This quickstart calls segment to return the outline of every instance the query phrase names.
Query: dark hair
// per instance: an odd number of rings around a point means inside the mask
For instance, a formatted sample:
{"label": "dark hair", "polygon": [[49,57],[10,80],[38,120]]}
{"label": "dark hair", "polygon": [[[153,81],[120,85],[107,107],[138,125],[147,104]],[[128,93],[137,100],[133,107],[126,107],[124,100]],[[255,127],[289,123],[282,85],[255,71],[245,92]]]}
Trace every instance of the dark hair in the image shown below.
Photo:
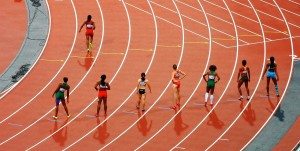
{"label": "dark hair", "polygon": [[104,74],[102,75],[101,76],[100,85],[105,86],[107,84],[105,83],[106,75]]}
{"label": "dark hair", "polygon": [[174,71],[175,70],[177,69],[177,65],[175,63],[173,66]]}
{"label": "dark hair", "polygon": [[89,22],[92,18],[92,16],[90,15],[89,16],[88,14],[87,19]]}
{"label": "dark hair", "polygon": [[242,65],[245,66],[246,66],[247,62],[246,60],[242,60]]}
{"label": "dark hair", "polygon": [[66,84],[68,81],[68,77],[64,77],[63,80]]}
{"label": "dark hair", "polygon": [[216,71],[217,69],[218,68],[214,65],[210,65],[209,70],[212,71]]}
{"label": "dark hair", "polygon": [[145,73],[141,73],[141,80],[144,81],[145,81],[145,75],[146,77]]}
{"label": "dark hair", "polygon": [[275,59],[272,55],[270,58],[270,62],[271,64],[275,64]]}

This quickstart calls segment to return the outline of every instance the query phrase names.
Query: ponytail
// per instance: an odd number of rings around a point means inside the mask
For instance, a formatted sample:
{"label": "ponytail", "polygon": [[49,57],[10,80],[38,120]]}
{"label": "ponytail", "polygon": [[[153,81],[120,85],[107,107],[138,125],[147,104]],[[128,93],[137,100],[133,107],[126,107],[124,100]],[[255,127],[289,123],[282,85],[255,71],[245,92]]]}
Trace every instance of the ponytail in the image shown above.
{"label": "ponytail", "polygon": [[106,75],[101,75],[100,85],[105,86],[106,85],[105,81],[106,77]]}
{"label": "ponytail", "polygon": [[145,73],[141,73],[141,80],[144,81],[145,81],[145,75],[146,77]]}

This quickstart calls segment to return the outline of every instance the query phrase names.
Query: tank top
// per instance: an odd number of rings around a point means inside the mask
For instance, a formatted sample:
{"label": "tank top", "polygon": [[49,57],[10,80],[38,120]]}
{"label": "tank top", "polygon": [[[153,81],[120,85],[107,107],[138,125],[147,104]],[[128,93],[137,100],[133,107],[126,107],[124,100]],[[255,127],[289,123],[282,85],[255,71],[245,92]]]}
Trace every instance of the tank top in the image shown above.
{"label": "tank top", "polygon": [[180,71],[179,73],[178,69],[174,75],[174,78],[177,79],[181,78],[180,77]]}
{"label": "tank top", "polygon": [[241,71],[241,77],[248,77],[248,71],[246,66],[242,68]]}
{"label": "tank top", "polygon": [[139,89],[145,89],[146,87],[146,85],[148,81],[146,78],[143,82],[142,79],[139,79],[138,81]]}
{"label": "tank top", "polygon": [[106,91],[108,87],[106,82],[105,85],[101,85],[101,82],[99,82],[99,91]]}
{"label": "tank top", "polygon": [[64,92],[69,89],[69,87],[67,83],[63,83],[60,85],[59,92],[65,93]]}
{"label": "tank top", "polygon": [[86,22],[86,28],[89,29],[93,29],[94,26],[91,20],[90,22]]}
{"label": "tank top", "polygon": [[277,65],[274,63],[275,64],[268,63],[267,67],[268,65],[268,71],[271,72],[275,72],[275,69]]}
{"label": "tank top", "polygon": [[214,81],[215,79],[215,72],[213,72],[211,71],[208,75],[208,80]]}

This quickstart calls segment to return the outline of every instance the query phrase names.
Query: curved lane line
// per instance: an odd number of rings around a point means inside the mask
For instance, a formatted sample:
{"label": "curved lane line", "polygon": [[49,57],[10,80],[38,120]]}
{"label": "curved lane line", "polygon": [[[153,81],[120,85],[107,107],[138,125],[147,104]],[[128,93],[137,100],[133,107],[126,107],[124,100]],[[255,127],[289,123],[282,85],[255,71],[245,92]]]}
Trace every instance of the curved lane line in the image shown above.
{"label": "curved lane line", "polygon": [[[46,4],[48,11],[49,18],[48,21],[49,21],[48,34],[43,48],[42,49],[42,50],[34,63],[31,67],[26,73],[19,81],[2,92],[0,93],[1,97],[0,95],[0,102],[2,98],[3,98],[15,87],[26,77],[35,66],[37,62],[38,62],[46,47],[48,42],[51,30],[51,14],[50,9],[48,3],[48,1],[46,0]],[[30,16],[28,7],[27,2],[25,2],[27,6],[28,16],[28,23],[29,21],[29,14]],[[8,66],[11,66],[16,59],[18,57],[16,56],[12,63]],[[25,39],[22,45],[22,48],[20,49],[22,49],[24,45],[26,40]],[[27,27],[27,32],[25,36],[27,37],[28,35],[28,29]],[[7,69],[8,71],[8,67],[5,71],[5,73]],[[22,51],[20,51],[17,55],[21,52]],[[2,75],[1,73],[0,78]]]}
{"label": "curved lane line", "polygon": [[[63,68],[68,60],[69,60],[70,56],[74,49],[73,50],[77,36],[77,25],[78,27],[77,20],[77,16],[75,7],[72,0],[71,1],[75,16],[75,22],[76,20],[75,24],[76,24],[75,32],[74,36],[75,35],[73,42],[73,43],[70,50],[71,50],[68,55],[67,58],[62,66],[59,70],[51,80],[39,93],[28,102],[12,114],[0,122],[0,124],[2,123],[11,117],[19,111],[26,106],[31,102],[41,93],[42,93],[43,89],[44,91],[49,84],[53,81]],[[0,143],[0,146],[6,143],[15,137],[23,132],[36,123],[40,120],[51,111],[55,108],[53,107],[50,111],[33,123],[21,131],[14,135],[8,139]],[[72,91],[74,91],[73,89]]]}
{"label": "curved lane line", "polygon": [[[225,3],[226,8],[230,15],[233,22],[234,28],[235,29],[236,43],[237,47],[236,48],[236,54],[235,63],[232,74],[231,75],[229,81],[226,86],[225,89],[215,105],[213,107],[207,114],[203,119],[203,120],[199,122],[193,130],[187,135],[178,143],[170,150],[174,150],[175,149],[190,136],[205,120],[215,108],[219,103],[221,99],[222,99],[226,92],[226,91],[228,88],[230,84],[234,74],[235,69],[236,69],[238,57],[239,47],[239,40],[237,28],[235,21],[231,12],[227,5],[227,3],[223,0],[224,5]],[[198,2],[201,6],[201,4],[198,0]]]}
{"label": "curved lane line", "polygon": [[[222,138],[227,132],[235,123],[247,108],[248,106],[251,102],[255,94],[255,93],[257,90],[261,81],[261,78],[259,78],[259,80],[254,91],[253,92],[251,96],[250,101],[248,101],[244,108],[237,117],[229,126],[209,147],[205,150],[208,150]],[[247,1],[250,3],[251,7],[253,10],[255,14],[258,19],[260,26],[261,30],[264,43],[264,60],[263,58],[264,62],[262,68],[261,73],[259,77],[261,77],[263,72],[264,67],[263,67],[265,63],[266,59],[266,46],[264,30],[261,20],[257,12],[253,6],[250,0]]]}
{"label": "curved lane line", "polygon": [[[141,116],[130,126],[115,138],[111,141],[101,148],[98,150],[102,150],[104,149],[108,146],[114,142],[123,135],[130,129],[149,112],[157,103],[166,91],[170,84],[171,84],[171,79],[163,91],[160,95],[149,108],[145,113]],[[172,1],[175,6],[178,13],[179,19],[180,19],[181,29],[182,37],[181,52],[180,57],[178,62],[178,66],[180,66],[182,59],[184,51],[184,45],[185,47],[184,40],[184,29],[183,22],[181,16],[181,15],[174,0],[172,0]],[[155,16],[154,13],[152,6],[149,1],[150,0],[147,0],[148,3],[150,7],[153,14],[153,16]]]}
{"label": "curved lane line", "polygon": [[[266,121],[254,136],[249,140],[247,144],[245,144],[243,148],[240,150],[244,150],[247,145],[256,137],[265,126],[271,118],[281,103],[284,97],[283,97],[285,94],[291,79],[294,63],[292,56],[291,58],[291,68],[288,80],[285,88],[279,102],[275,108],[272,113]],[[294,47],[293,40],[289,25],[285,17],[285,16],[275,0],[273,0],[273,1],[277,7],[280,13],[283,18],[288,31],[288,33],[290,38],[292,55],[294,55]]]}
{"label": "curved lane line", "polygon": [[[96,62],[96,61],[98,57],[101,53],[101,50],[104,38],[104,33],[105,35],[104,28],[104,19],[103,15],[102,10],[98,1],[96,0],[100,13],[101,17],[102,27],[102,32],[100,44],[97,54],[93,63],[91,66],[92,67],[93,67]],[[25,150],[30,150],[32,149],[49,138],[50,137],[57,133],[58,132],[66,126],[76,119],[77,115],[76,117],[69,121],[64,125],[46,137],[32,146]],[[89,69],[86,74],[80,81],[79,83],[80,83],[84,80],[91,70],[92,68],[89,68]],[[53,107],[50,111],[45,114],[42,118],[44,117],[54,109]],[[73,91],[79,86],[78,84],[74,89]],[[123,58],[126,58],[126,54],[125,57]],[[118,72],[115,74],[116,75]],[[73,1],[72,2],[73,4]]]}
{"label": "curved lane line", "polygon": [[[209,23],[207,15],[201,3],[198,1],[199,4],[201,8],[204,13],[209,34],[209,47],[208,52],[209,52],[207,60],[204,71],[203,72],[200,76],[200,79],[196,86],[194,90],[187,100],[183,105],[171,119],[160,129],[151,137],[145,141],[145,142],[135,149],[136,150],[138,150],[147,143],[151,140],[157,135],[167,126],[168,126],[171,121],[182,111],[189,102],[190,100],[194,95],[203,79],[202,75],[206,72],[210,59],[212,47],[212,35],[210,23]],[[178,10],[179,14],[181,13]]]}

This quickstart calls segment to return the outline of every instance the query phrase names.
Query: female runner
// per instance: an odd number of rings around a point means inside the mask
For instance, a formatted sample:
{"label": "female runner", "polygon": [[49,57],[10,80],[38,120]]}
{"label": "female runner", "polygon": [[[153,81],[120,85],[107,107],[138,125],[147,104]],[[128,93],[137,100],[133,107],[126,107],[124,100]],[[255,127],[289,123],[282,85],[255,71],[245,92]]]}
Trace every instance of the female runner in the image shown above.
{"label": "female runner", "polygon": [[104,107],[104,113],[105,117],[107,114],[107,90],[110,90],[110,86],[109,83],[105,82],[106,76],[107,75],[101,75],[101,80],[96,83],[94,88],[98,91],[98,101],[97,110],[96,117],[100,116],[99,115],[99,113],[101,106],[102,101],[103,101]]}
{"label": "female runner", "polygon": [[150,93],[151,93],[151,89],[148,79],[144,78],[146,77],[145,73],[141,73],[141,77],[138,81],[137,90],[138,97],[138,101],[136,107],[138,109],[139,109],[141,104],[142,108],[142,112],[146,111],[145,110],[146,98],[146,87],[148,87]]}
{"label": "female runner", "polygon": [[273,83],[274,83],[276,92],[276,96],[279,97],[280,95],[279,96],[278,84],[277,82],[279,81],[279,77],[277,68],[277,64],[275,63],[275,59],[272,55],[272,57],[270,57],[270,63],[266,64],[263,75],[262,76],[262,80],[264,76],[267,71],[267,88],[266,86],[267,92],[267,96],[269,96],[269,87],[270,79],[272,79]]}
{"label": "female runner", "polygon": [[175,109],[176,109],[176,107],[180,108],[180,91],[181,79],[182,79],[187,75],[184,72],[178,69],[176,64],[174,64],[173,67],[173,71],[171,75],[171,77],[173,85],[173,94],[174,98],[173,99],[173,106],[170,108]]}
{"label": "female runner", "polygon": [[[203,76],[204,79],[207,83],[206,91],[205,96],[205,108],[207,105],[207,103],[209,95],[210,93],[210,103],[212,107],[213,105],[213,97],[214,99],[213,95],[214,93],[215,83],[217,83],[220,79],[220,78],[216,72],[217,68],[215,65],[210,65],[209,70],[211,71],[209,71],[205,74]],[[206,79],[206,76],[208,76],[208,79]],[[217,76],[217,81],[216,79]]]}
{"label": "female runner", "polygon": [[81,26],[79,31],[79,33],[85,24],[86,26],[86,34],[85,32],[86,37],[86,41],[87,51],[90,51],[92,47],[93,37],[94,33],[92,32],[94,31],[96,27],[95,28],[95,24],[92,20],[91,21],[92,17],[91,15],[88,15],[87,18],[86,22],[85,20],[84,22]]}
{"label": "female runner", "polygon": [[64,82],[59,84],[55,91],[54,92],[52,96],[53,98],[55,94],[56,102],[55,115],[52,117],[56,120],[58,117],[57,118],[59,107],[60,102],[61,102],[66,112],[68,117],[70,117],[70,115],[68,111],[68,109],[66,105],[65,100],[64,92],[67,91],[67,103],[69,103],[69,93],[70,87],[67,83],[69,78],[65,77],[63,79]]}
{"label": "female runner", "polygon": [[237,80],[238,84],[238,89],[240,96],[239,100],[241,100],[242,102],[243,98],[241,88],[241,86],[244,82],[245,84],[245,85],[247,93],[248,97],[247,95],[247,100],[251,99],[250,98],[248,84],[249,81],[250,83],[250,69],[247,65],[246,67],[247,62],[248,61],[244,60],[242,62],[242,67],[239,69],[238,74]]}

